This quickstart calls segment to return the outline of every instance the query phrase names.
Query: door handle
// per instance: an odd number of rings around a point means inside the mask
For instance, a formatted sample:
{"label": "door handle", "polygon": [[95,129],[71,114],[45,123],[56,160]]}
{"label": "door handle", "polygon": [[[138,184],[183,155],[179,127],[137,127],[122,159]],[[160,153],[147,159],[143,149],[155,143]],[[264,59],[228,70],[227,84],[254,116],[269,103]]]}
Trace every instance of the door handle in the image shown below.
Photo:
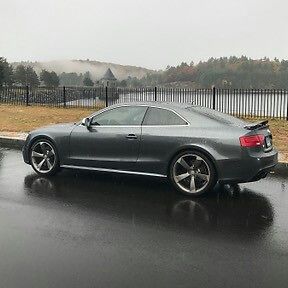
{"label": "door handle", "polygon": [[137,139],[137,136],[134,134],[129,134],[125,137],[128,139]]}

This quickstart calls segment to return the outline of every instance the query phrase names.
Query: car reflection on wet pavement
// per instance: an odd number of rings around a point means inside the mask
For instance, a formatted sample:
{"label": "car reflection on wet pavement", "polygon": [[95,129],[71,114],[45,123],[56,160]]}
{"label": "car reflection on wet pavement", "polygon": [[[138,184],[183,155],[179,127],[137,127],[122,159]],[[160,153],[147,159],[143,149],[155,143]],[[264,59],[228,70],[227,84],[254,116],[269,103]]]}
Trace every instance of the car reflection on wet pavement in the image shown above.
{"label": "car reflection on wet pavement", "polygon": [[238,189],[227,187],[216,189],[214,194],[209,197],[191,198],[179,195],[174,191],[169,189],[169,185],[151,180],[151,184],[147,187],[147,178],[128,176],[130,177],[103,175],[81,171],[76,172],[66,171],[60,175],[50,178],[46,178],[33,174],[25,176],[25,191],[27,196],[51,199],[61,203],[69,201],[69,205],[92,213],[97,212],[103,215],[114,216],[121,220],[135,224],[140,223],[158,226],[183,228],[190,227],[196,228],[205,233],[212,233],[212,231],[238,233],[237,237],[253,237],[270,227],[273,221],[273,212],[271,204],[267,198],[248,189],[243,189],[240,194]]}
{"label": "car reflection on wet pavement", "polygon": [[58,176],[46,178],[36,175],[29,166],[23,164],[20,151],[1,149],[0,154],[0,246],[0,271],[1,287],[166,287],[233,287],[283,287],[288,281],[285,269],[288,263],[287,254],[288,250],[287,239],[288,176],[286,170],[278,170],[263,181],[232,187],[218,185],[207,197],[191,198],[179,194],[164,180],[150,178],[78,171],[62,171]]}

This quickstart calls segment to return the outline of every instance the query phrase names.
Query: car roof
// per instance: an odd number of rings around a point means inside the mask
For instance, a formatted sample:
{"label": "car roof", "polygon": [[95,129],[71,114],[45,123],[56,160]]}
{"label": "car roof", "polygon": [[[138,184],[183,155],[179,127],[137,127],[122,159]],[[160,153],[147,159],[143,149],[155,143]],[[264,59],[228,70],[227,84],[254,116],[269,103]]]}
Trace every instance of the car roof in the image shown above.
{"label": "car roof", "polygon": [[139,106],[143,105],[144,106],[148,106],[160,108],[166,108],[178,110],[179,109],[184,109],[195,106],[196,105],[194,105],[187,103],[181,103],[169,102],[151,101],[144,101],[146,102],[140,101],[142,102],[139,101],[135,102],[127,102],[119,103],[109,106],[109,108],[123,106]]}
{"label": "car roof", "polygon": [[221,112],[210,108],[192,104],[188,103],[163,102],[153,101],[146,101],[144,102],[134,102],[120,103],[113,105],[109,106],[109,108],[115,107],[126,106],[147,106],[173,110],[184,119],[190,123],[192,121],[197,122],[200,127],[203,123],[203,121],[213,123],[223,124],[241,127],[243,127],[244,121],[236,118],[230,115],[225,114]]}

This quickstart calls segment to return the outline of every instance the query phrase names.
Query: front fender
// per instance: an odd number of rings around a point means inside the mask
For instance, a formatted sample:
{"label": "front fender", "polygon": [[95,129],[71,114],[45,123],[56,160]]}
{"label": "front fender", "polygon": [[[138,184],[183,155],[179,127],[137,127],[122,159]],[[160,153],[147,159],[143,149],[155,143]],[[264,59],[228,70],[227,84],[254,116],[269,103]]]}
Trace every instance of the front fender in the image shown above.
{"label": "front fender", "polygon": [[34,133],[32,132],[27,138],[25,144],[23,148],[23,156],[25,163],[30,164],[30,151],[32,146],[35,142],[36,141],[40,139],[44,139],[48,140],[53,143],[55,147],[59,158],[60,164],[63,164],[69,155],[69,139],[70,133],[67,134],[69,135],[55,135],[55,133],[48,133],[50,132],[42,133]]}

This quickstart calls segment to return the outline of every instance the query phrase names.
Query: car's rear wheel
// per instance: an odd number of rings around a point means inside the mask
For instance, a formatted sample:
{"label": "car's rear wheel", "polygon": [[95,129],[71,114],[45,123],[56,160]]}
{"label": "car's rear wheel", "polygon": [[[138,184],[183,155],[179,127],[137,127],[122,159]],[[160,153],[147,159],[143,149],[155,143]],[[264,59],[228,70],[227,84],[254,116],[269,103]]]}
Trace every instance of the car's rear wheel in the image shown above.
{"label": "car's rear wheel", "polygon": [[204,194],[212,190],[215,185],[216,181],[216,172],[214,166],[212,162],[207,156],[202,153],[197,151],[189,150],[190,151],[185,151],[177,155],[172,161],[170,167],[170,179],[173,184],[178,191],[186,195],[196,196]]}
{"label": "car's rear wheel", "polygon": [[43,175],[53,175],[59,171],[59,160],[56,148],[52,143],[51,141],[44,139],[39,139],[34,142],[30,150],[30,162],[33,168],[38,174]]}

